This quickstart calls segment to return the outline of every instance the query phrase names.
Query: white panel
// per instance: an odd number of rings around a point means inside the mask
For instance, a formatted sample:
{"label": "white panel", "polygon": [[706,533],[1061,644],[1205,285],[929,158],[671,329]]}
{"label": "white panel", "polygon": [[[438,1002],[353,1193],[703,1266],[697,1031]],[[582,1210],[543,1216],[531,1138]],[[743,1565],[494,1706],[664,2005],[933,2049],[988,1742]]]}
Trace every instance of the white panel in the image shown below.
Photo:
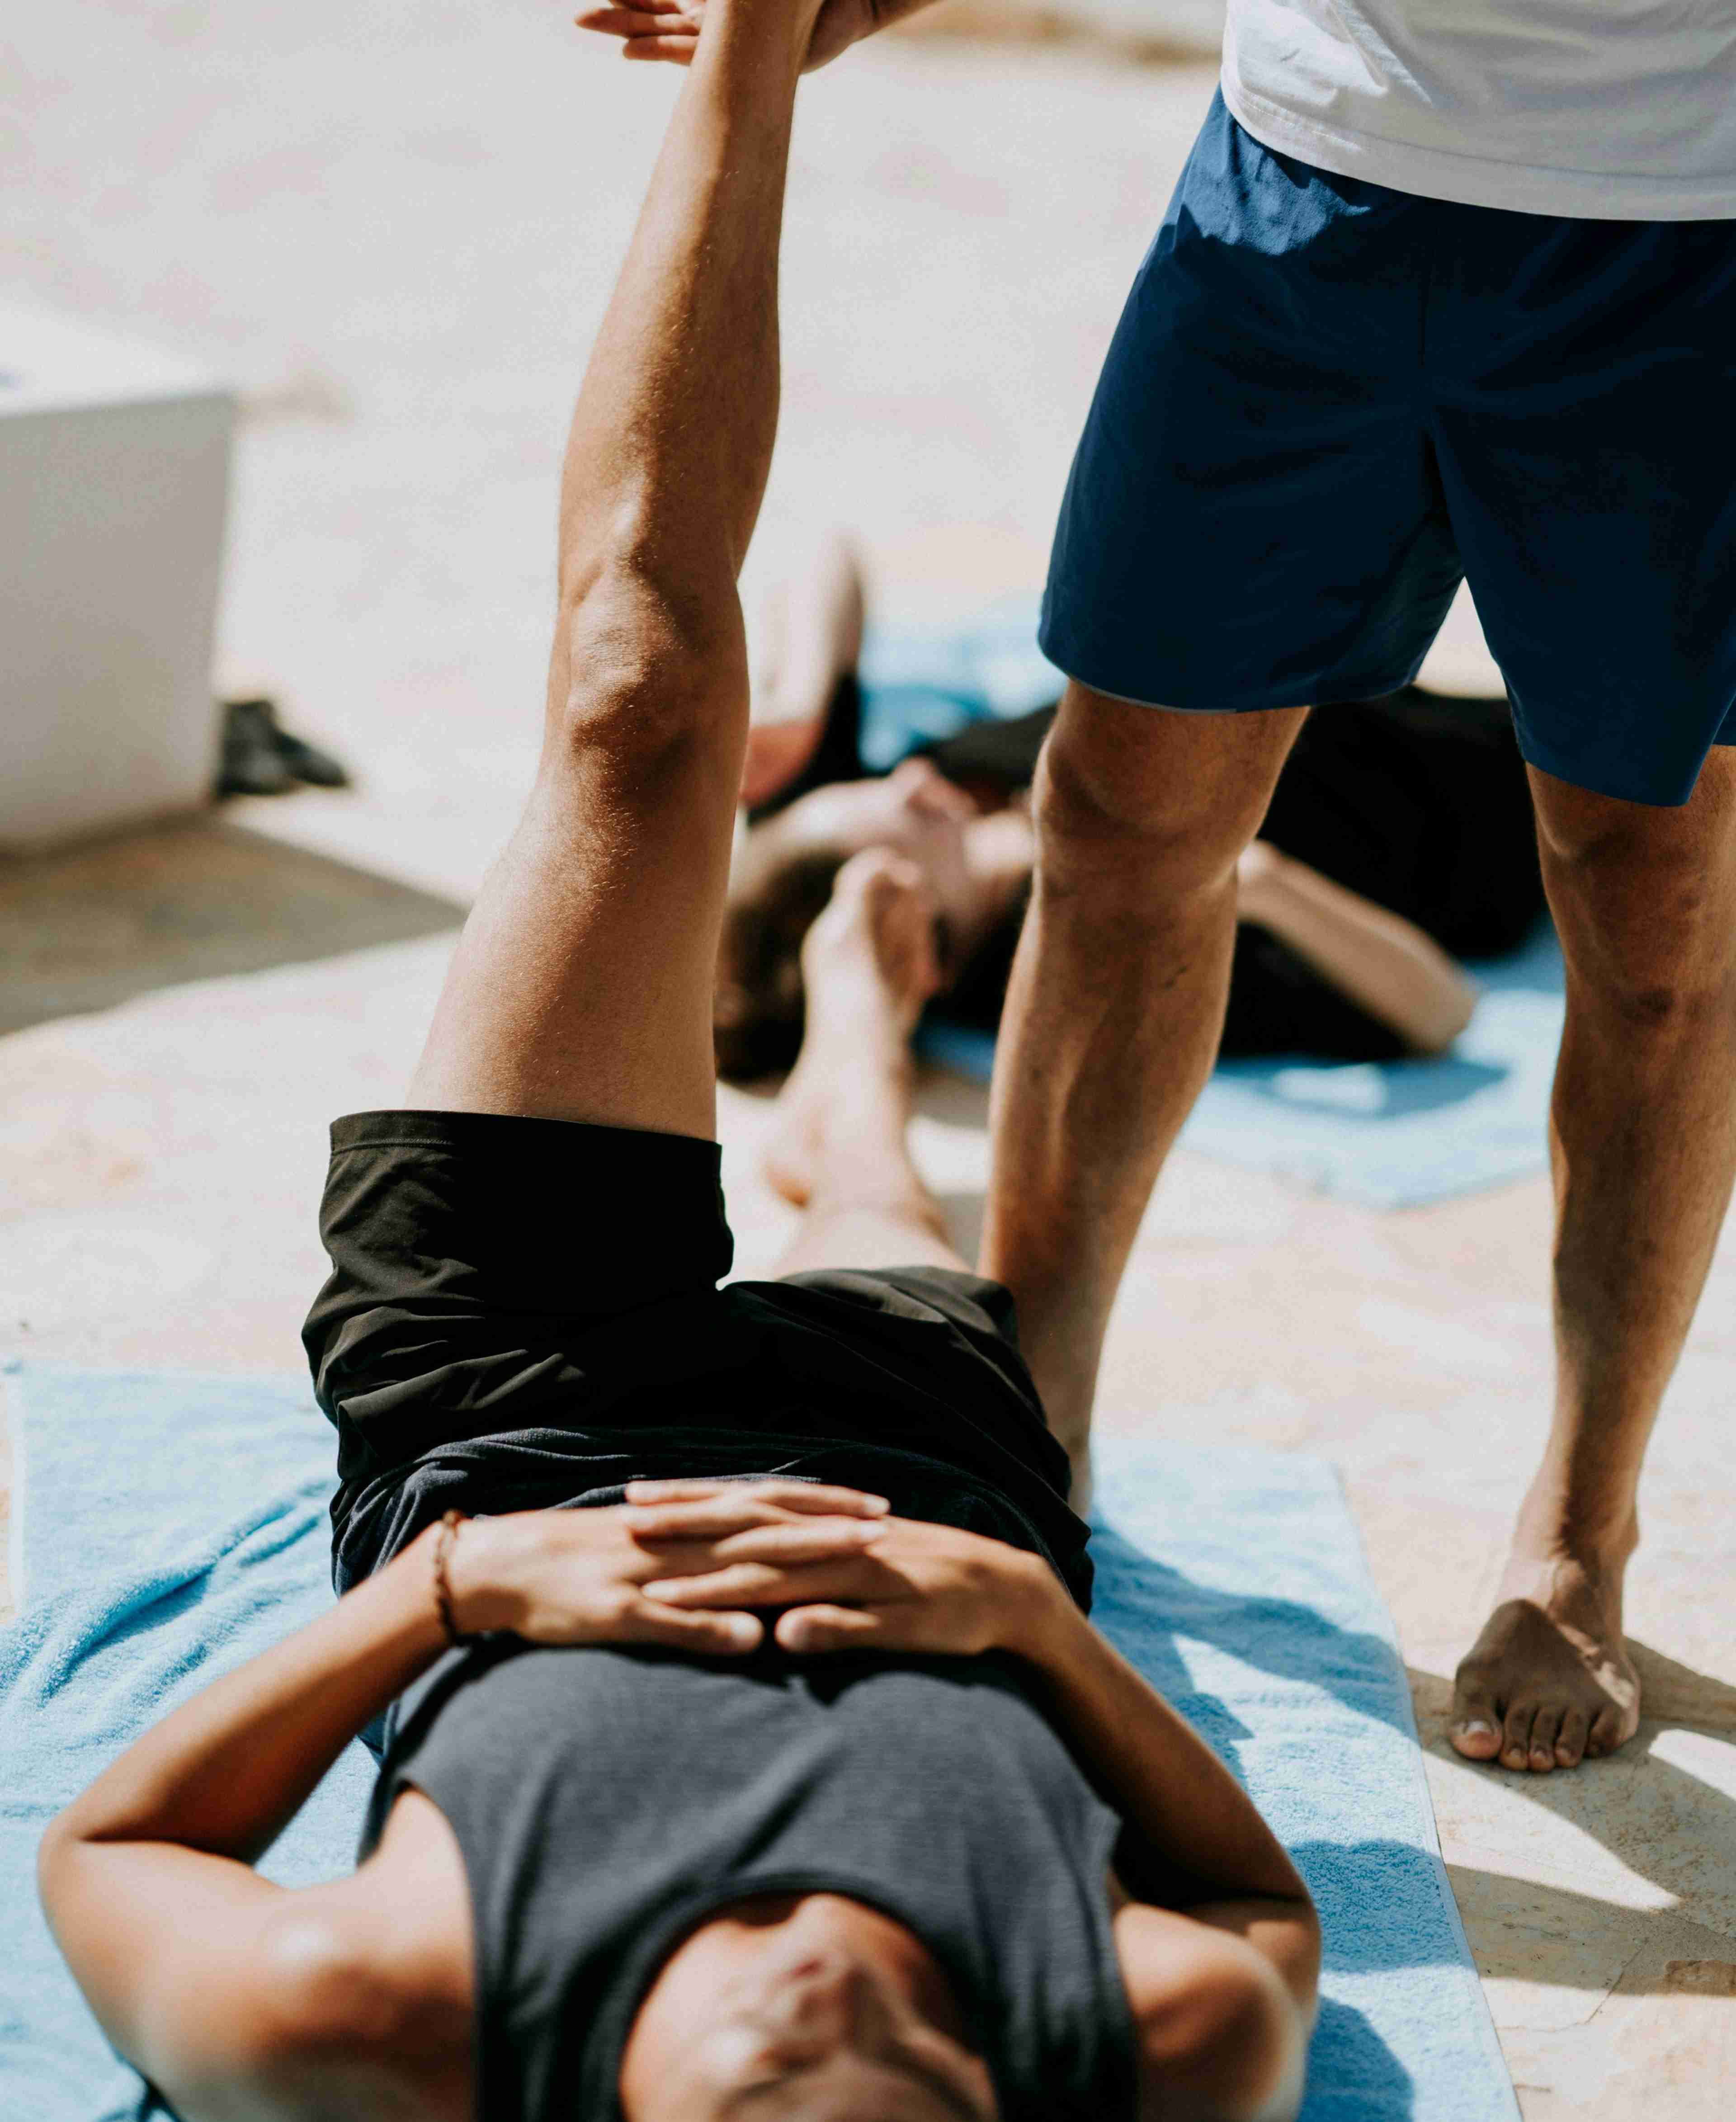
{"label": "white panel", "polygon": [[19,851],[92,834],[137,819],[195,807],[209,797],[217,724],[211,690],[212,642],[221,562],[233,399],[216,383],[180,362],[41,315],[0,311],[0,850]]}

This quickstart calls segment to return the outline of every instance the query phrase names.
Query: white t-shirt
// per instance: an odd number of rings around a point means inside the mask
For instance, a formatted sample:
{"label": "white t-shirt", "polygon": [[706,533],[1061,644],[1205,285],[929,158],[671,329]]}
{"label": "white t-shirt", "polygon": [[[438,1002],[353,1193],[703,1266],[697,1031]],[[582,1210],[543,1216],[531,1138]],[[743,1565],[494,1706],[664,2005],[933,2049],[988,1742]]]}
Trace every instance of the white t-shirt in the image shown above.
{"label": "white t-shirt", "polygon": [[1626,220],[1736,218],[1736,0],[1228,0],[1223,75],[1224,100],[1240,123],[1263,144],[1330,171],[1420,195],[1537,213]]}

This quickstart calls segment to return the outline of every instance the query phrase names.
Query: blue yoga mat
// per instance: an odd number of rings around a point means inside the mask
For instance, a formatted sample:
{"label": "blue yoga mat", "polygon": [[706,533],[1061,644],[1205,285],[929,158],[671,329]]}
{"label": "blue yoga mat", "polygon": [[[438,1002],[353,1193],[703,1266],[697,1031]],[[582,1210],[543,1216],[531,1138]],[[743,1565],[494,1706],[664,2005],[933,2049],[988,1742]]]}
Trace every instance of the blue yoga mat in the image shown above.
{"label": "blue yoga mat", "polygon": [[[1163,1446],[1103,1451],[1097,1619],[1123,1649],[1199,1727],[1260,1801],[1307,1873],[1326,1926],[1326,1968],[1305,2122],[1517,2122],[1518,2113],[1441,1867],[1402,1669],[1334,1473],[1319,1460],[1258,1451]],[[7,1911],[6,1970],[0,1980],[0,2115],[35,2122],[131,2122],[157,2111],[137,2075],[117,2061],[86,2012],[38,1914],[32,1880],[35,1844],[47,1819],[157,1716],[325,1606],[331,1435],[302,1388],[293,1382],[30,1368],[7,1377],[14,1442],[17,1621],[0,1636],[0,1907]],[[272,1853],[264,1869],[288,1884],[330,1876],[350,1866],[372,1773],[367,1755],[353,1746]]]}
{"label": "blue yoga mat", "polygon": [[[1272,1172],[1306,1190],[1383,1208],[1413,1206],[1505,1183],[1546,1167],[1547,1107],[1563,1015],[1562,961],[1546,921],[1525,951],[1472,969],[1484,991],[1472,1021],[1446,1056],[1386,1063],[1324,1064],[1301,1057],[1225,1063],[1216,1070],[1180,1138],[1185,1146],[1232,1164]],[[919,744],[946,739],[970,723],[1018,716],[1058,699],[1066,680],[1036,647],[1036,600],[1016,596],[948,630],[872,629],[862,654],[863,716],[859,750],[864,766],[885,772]],[[986,1082],[994,1054],[991,1035],[948,1024],[943,1017],[925,1021],[917,1043],[925,1058]]]}
{"label": "blue yoga mat", "polygon": [[[1471,1024],[1446,1055],[1385,1063],[1327,1064],[1298,1057],[1220,1063],[1179,1137],[1183,1146],[1228,1163],[1270,1172],[1304,1190],[1386,1209],[1415,1206],[1506,1183],[1546,1168],[1547,1112],[1564,1011],[1562,961],[1553,932],[1546,923],[1524,950],[1507,959],[1471,967],[1483,990]],[[929,1019],[916,1041],[924,1058],[986,1083],[995,1052],[993,1035]]]}

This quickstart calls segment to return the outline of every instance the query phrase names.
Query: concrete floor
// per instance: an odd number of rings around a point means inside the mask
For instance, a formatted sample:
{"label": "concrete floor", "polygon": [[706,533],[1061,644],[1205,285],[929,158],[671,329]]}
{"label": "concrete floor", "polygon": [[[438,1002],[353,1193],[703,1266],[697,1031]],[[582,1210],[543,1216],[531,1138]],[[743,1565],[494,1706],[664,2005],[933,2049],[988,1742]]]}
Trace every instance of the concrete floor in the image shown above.
{"label": "concrete floor", "polygon": [[[397,1098],[440,975],[446,927],[509,825],[529,774],[545,647],[554,474],[568,400],[641,190],[671,83],[580,49],[530,0],[446,0],[357,12],[319,0],[292,12],[74,0],[35,14],[20,48],[30,123],[4,141],[0,272],[16,291],[204,355],[247,391],[223,624],[225,655],[358,768],[355,792],[233,806],[222,822],[142,834],[0,877],[0,1348],[75,1361],[282,1369],[321,1264],[311,1222],[330,1115]],[[1548,1377],[1544,1181],[1397,1216],[1303,1197],[1266,1178],[1177,1156],[1148,1217],[1112,1330],[1101,1410],[1105,1425],[1310,1448],[1338,1462],[1411,1666],[1444,1847],[1527,2117],[1722,2122],[1736,2078],[1736,1685],[1724,1430],[1736,1352],[1736,1241],[1727,1239],[1652,1453],[1631,1606],[1650,1714],[1623,1755],[1567,1778],[1520,1780],[1458,1762],[1439,1738],[1448,1676],[1490,1597],[1508,1519],[1542,1437]],[[804,91],[787,246],[785,421],[755,573],[774,573],[831,519],[864,534],[887,609],[929,616],[1033,576],[1107,334],[1211,86],[1207,70],[1137,68],[1079,49],[1014,50],[927,41],[860,52]],[[926,1089],[918,1152],[968,1237],[987,1161],[980,1094],[940,1080]],[[764,1103],[727,1095],[722,1129],[743,1269],[770,1264],[787,1221],[753,1171]]]}

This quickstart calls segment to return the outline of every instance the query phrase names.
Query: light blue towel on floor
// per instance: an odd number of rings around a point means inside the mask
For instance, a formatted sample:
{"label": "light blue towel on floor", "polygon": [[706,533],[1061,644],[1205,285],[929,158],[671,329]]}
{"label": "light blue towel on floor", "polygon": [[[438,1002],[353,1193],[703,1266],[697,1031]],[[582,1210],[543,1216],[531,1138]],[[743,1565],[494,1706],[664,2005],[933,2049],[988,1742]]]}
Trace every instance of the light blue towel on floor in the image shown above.
{"label": "light blue towel on floor", "polygon": [[[1484,991],[1472,1021],[1447,1056],[1387,1063],[1324,1064],[1302,1058],[1228,1062],[1215,1072],[1180,1138],[1184,1146],[1232,1164],[1272,1172],[1306,1190],[1382,1208],[1414,1206],[1504,1183],[1545,1168],[1548,1101],[1563,1015],[1561,959],[1546,921],[1526,951],[1472,970]],[[1065,680],[1036,648],[1036,599],[1014,596],[949,629],[871,629],[861,656],[863,764],[885,772],[917,746],[948,738],[971,722],[1016,717],[1058,699]],[[925,1021],[917,1043],[925,1058],[985,1082],[993,1063],[992,1036],[945,1023]]]}
{"label": "light blue towel on floor", "polygon": [[[1334,1474],[1321,1461],[1256,1451],[1189,1449],[1167,1444],[1104,1448],[1097,1619],[1130,1657],[1195,1721],[1254,1792],[1307,1872],[1326,1924],[1326,1971],[1305,2122],[1517,2122],[1517,2111],[1439,1862],[1401,1666]],[[325,1606],[331,1433],[295,1383],[31,1368],[7,1376],[22,1580],[20,1619],[0,1636],[0,1907],[7,1911],[7,1950],[0,1984],[0,2117],[21,2122],[130,2122],[154,2111],[138,2076],[116,2061],[86,2012],[37,1913],[31,1876],[35,1844],[46,1820],[158,1714]],[[334,1875],[351,1864],[372,1770],[359,1746],[351,1747],[268,1859],[266,1872],[289,1883]]]}
{"label": "light blue towel on floor", "polygon": [[[303,1388],[290,1381],[30,1368],[3,1376],[13,1444],[12,1587],[19,1618],[0,1635],[0,1900],[7,1942],[0,1971],[0,2117],[6,2122],[124,2122],[163,2111],[108,2047],[67,1974],[40,1912],[33,1881],[35,1846],[49,1819],[160,1715],[330,1606],[328,1503],[333,1485],[334,1435]],[[260,1867],[283,1884],[310,1883],[351,1869],[373,1769],[358,1743],[342,1757]]]}
{"label": "light blue towel on floor", "polygon": [[[1471,968],[1483,990],[1472,1022],[1447,1055],[1383,1063],[1330,1064],[1297,1057],[1220,1063],[1179,1136],[1182,1146],[1220,1161],[1274,1174],[1304,1190],[1386,1209],[1415,1206],[1521,1179],[1546,1167],[1548,1105],[1564,1012],[1561,957],[1552,929],[1545,925],[1525,949],[1508,959]],[[929,1020],[918,1033],[917,1049],[924,1058],[979,1082],[988,1082],[995,1051],[993,1035]]]}

